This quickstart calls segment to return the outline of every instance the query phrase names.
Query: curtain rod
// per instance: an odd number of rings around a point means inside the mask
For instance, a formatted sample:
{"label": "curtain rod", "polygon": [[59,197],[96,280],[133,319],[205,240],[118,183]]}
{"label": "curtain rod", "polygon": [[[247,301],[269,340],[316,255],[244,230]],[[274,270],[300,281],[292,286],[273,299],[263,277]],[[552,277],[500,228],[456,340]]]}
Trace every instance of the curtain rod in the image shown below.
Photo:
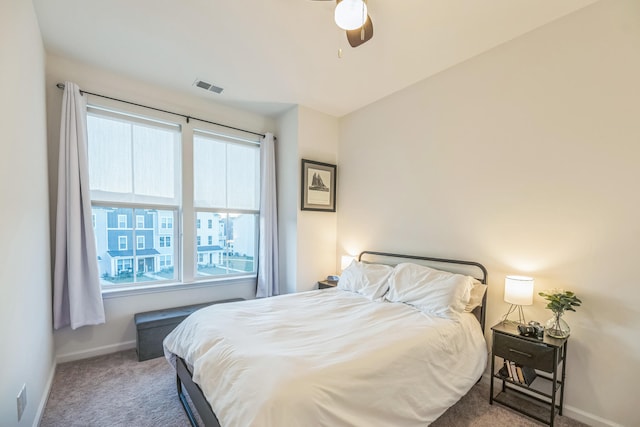
{"label": "curtain rod", "polygon": [[[218,123],[211,121],[170,111],[148,106],[141,104],[128,101],[103,95],[82,90],[80,90],[81,95],[86,94],[120,102],[127,104],[136,106],[161,112],[166,113],[185,118],[187,123],[191,120],[195,120],[206,123],[251,134],[263,137],[266,136],[263,134],[247,130]],[[60,89],[64,89],[65,85],[62,83],[57,83],[56,86]]]}

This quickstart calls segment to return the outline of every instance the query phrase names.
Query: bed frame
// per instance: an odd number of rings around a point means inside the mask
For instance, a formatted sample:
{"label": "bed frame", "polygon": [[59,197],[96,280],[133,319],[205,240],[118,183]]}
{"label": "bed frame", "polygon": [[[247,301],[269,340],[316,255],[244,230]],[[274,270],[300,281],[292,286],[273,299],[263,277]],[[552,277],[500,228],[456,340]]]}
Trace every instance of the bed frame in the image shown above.
{"label": "bed frame", "polygon": [[[176,374],[177,390],[180,401],[193,427],[198,427],[199,425],[189,403],[189,398],[205,427],[221,427],[219,421],[200,388],[192,379],[192,373],[187,363],[181,357],[176,357]],[[487,270],[483,265],[476,262],[468,261],[409,255],[371,251],[363,251],[357,257],[358,261],[381,263],[394,265],[400,262],[411,260],[420,264],[427,265],[443,270],[472,276],[487,286]],[[485,292],[481,305],[472,312],[477,317],[484,333],[485,325],[487,292]]]}

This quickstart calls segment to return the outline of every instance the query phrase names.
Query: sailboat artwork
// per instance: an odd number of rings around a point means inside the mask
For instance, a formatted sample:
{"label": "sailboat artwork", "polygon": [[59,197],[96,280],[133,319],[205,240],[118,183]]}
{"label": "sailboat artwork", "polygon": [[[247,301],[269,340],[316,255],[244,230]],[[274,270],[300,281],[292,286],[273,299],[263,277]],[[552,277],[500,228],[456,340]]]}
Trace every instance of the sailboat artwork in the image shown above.
{"label": "sailboat artwork", "polygon": [[329,191],[329,187],[327,187],[324,183],[322,179],[322,177],[318,172],[314,172],[313,175],[312,179],[311,184],[309,187],[310,190],[321,191]]}
{"label": "sailboat artwork", "polygon": [[333,164],[323,163],[305,159],[302,159],[301,190],[301,210],[306,210],[330,212],[336,212],[336,194],[337,180],[336,176],[337,170],[337,166]]}
{"label": "sailboat artwork", "polygon": [[308,171],[309,176],[307,181],[311,184],[308,187],[308,203],[319,205],[330,205],[330,188],[324,182],[330,183],[330,172],[309,168]]}

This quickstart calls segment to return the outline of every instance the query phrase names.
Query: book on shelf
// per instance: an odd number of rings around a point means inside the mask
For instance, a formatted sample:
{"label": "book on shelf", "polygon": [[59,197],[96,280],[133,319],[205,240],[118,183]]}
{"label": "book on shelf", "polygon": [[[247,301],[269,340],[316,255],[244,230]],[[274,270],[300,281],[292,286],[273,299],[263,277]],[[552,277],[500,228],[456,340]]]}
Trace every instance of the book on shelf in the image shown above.
{"label": "book on shelf", "polygon": [[535,369],[526,366],[522,366],[523,382],[524,384],[529,385],[534,381],[537,376]]}
{"label": "book on shelf", "polygon": [[514,361],[504,360],[502,368],[498,372],[499,376],[504,379],[508,379],[515,383],[530,385],[534,380],[537,376],[535,369],[525,366],[517,364]]}
{"label": "book on shelf", "polygon": [[517,373],[516,365],[514,361],[509,361],[509,363],[511,371],[511,375],[512,379],[514,382],[519,383],[519,381]]}
{"label": "book on shelf", "polygon": [[506,362],[505,362],[499,371],[498,372],[498,376],[499,374],[500,378],[505,379],[509,378],[509,373]]}
{"label": "book on shelf", "polygon": [[503,364],[503,368],[500,370],[503,371],[504,369],[504,375],[502,375],[503,377],[512,381],[514,381],[514,378],[511,363],[507,360],[505,360]]}

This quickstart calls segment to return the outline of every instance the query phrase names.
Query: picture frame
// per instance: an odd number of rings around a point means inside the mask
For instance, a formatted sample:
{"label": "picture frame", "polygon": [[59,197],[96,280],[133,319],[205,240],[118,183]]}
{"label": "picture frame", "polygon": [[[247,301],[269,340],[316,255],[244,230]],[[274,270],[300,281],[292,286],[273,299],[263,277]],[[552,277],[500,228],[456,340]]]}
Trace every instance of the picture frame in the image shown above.
{"label": "picture frame", "polygon": [[336,212],[336,195],[337,173],[337,165],[319,162],[306,159],[302,159],[301,170],[301,210],[332,212]]}

